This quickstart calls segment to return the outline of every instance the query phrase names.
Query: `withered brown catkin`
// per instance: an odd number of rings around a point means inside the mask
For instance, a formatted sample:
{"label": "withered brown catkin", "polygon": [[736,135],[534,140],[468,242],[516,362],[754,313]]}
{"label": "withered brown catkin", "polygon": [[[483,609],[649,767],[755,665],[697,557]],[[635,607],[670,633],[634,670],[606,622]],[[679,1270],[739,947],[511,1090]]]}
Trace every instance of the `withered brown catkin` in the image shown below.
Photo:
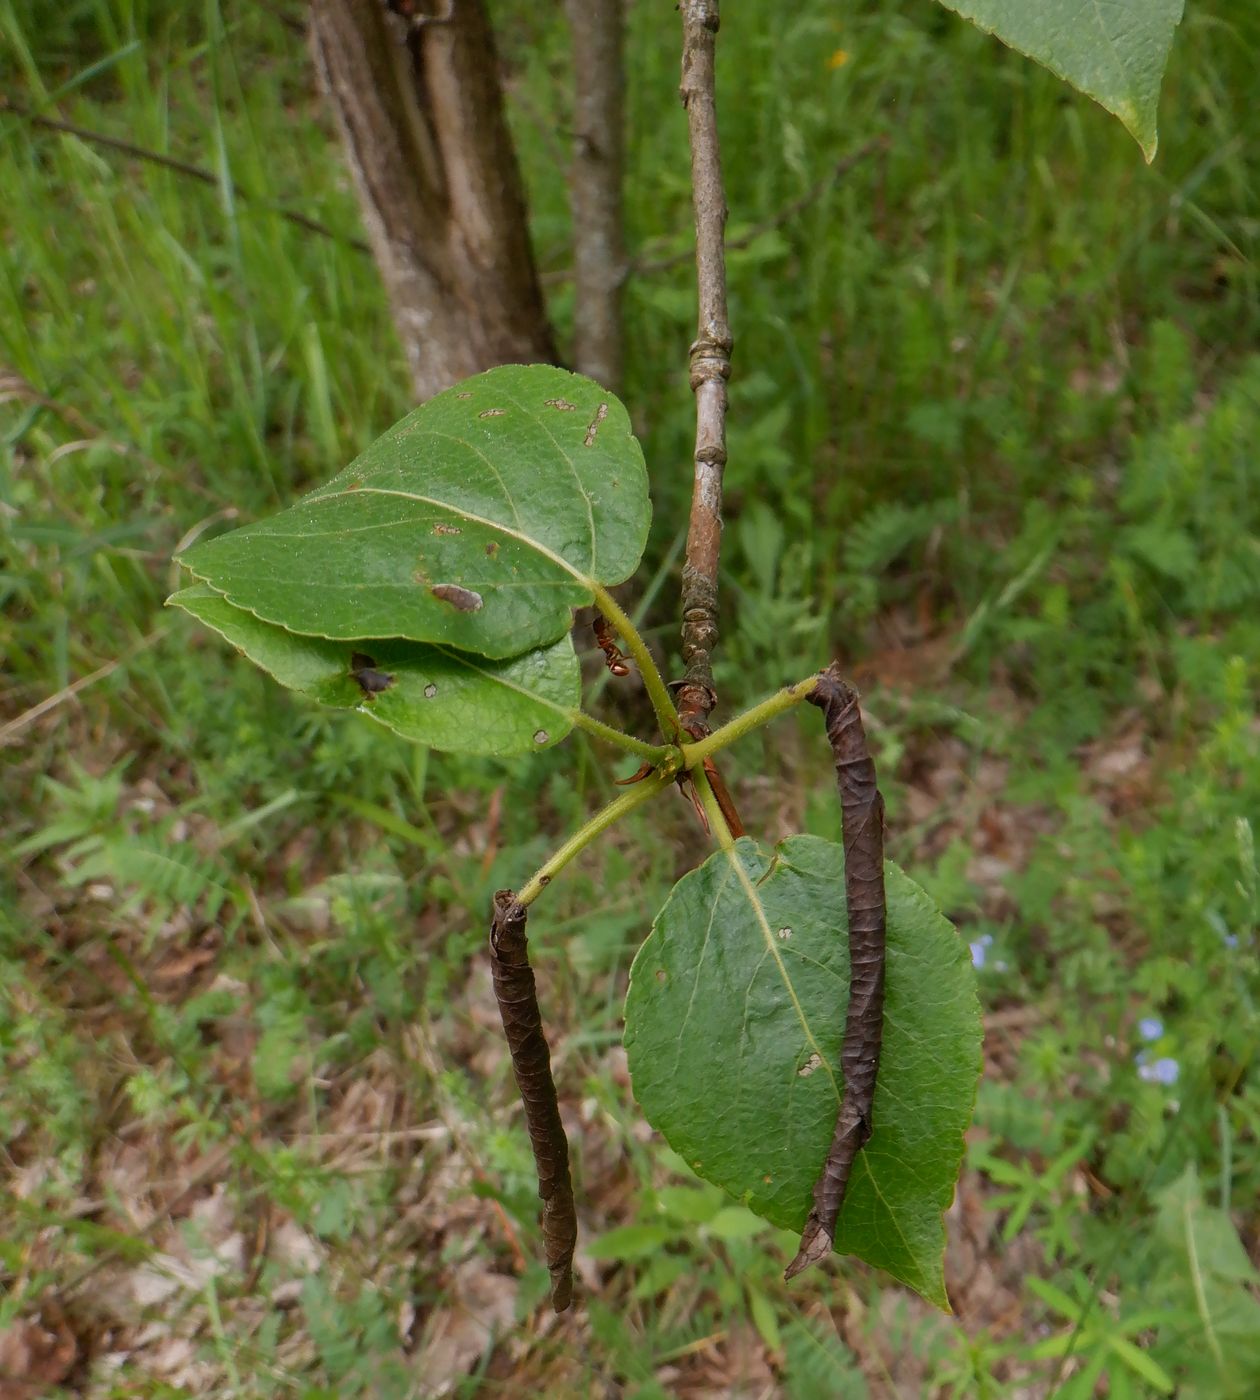
{"label": "withered brown catkin", "polygon": [[576,1242],[577,1225],[566,1135],[561,1121],[547,1042],[543,1033],[534,976],[528,960],[526,929],[527,912],[510,889],[495,893],[490,941],[493,984],[522,1100],[539,1180],[539,1194],[543,1204],[541,1223],[548,1267],[551,1275],[551,1301],[557,1314],[569,1308],[572,1296],[572,1261]]}
{"label": "withered brown catkin", "polygon": [[834,758],[841,801],[850,967],[849,1000],[841,1058],[843,1093],[832,1142],[814,1192],[814,1204],[803,1231],[799,1252],[784,1274],[788,1280],[832,1251],[838,1217],[856,1156],[871,1136],[873,1104],[882,1039],[886,940],[886,908],[883,860],[884,806],[862,724],[857,694],[833,665],[821,674],[806,700],[822,709]]}

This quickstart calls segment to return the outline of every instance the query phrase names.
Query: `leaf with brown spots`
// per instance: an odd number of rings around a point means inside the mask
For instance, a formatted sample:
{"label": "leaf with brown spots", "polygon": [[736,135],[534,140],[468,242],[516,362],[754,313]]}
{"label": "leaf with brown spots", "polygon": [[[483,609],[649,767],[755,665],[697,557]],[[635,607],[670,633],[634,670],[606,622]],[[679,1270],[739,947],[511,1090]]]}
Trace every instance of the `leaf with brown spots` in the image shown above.
{"label": "leaf with brown spots", "polygon": [[431,399],[386,432],[337,477],[273,518],[197,543],[180,558],[189,571],[234,606],[292,634],[355,643],[385,636],[441,645],[492,658],[507,658],[556,641],[570,629],[573,608],[593,602],[595,588],[622,582],[635,570],[646,542],[650,513],[645,465],[624,406],[595,382],[550,366],[501,366]]}
{"label": "leaf with brown spots", "polygon": [[570,637],[500,662],[451,650],[388,638],[363,641],[364,650],[350,650],[345,643],[294,635],[234,606],[202,584],[176,594],[170,601],[208,625],[283,685],[337,709],[356,709],[403,736],[442,750],[503,756],[536,750],[560,741],[574,725],[580,702],[580,671]]}

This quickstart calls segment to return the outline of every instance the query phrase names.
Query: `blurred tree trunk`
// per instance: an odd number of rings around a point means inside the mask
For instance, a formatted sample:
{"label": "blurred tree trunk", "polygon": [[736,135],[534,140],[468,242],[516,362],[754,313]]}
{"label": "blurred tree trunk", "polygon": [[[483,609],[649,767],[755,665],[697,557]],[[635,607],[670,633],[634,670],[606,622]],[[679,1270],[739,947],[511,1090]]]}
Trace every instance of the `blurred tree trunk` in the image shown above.
{"label": "blurred tree trunk", "polygon": [[501,363],[556,361],[556,352],[533,257],[522,181],[505,119],[493,34],[482,0],[450,0],[432,16],[415,0],[392,6],[410,15],[391,14],[384,0],[312,0],[310,37],[317,74],[337,117],[370,243],[383,277],[417,397],[422,401],[462,378]]}
{"label": "blurred tree trunk", "polygon": [[573,220],[575,296],[574,367],[615,391],[619,389],[622,371],[621,291],[626,272],[622,200],[624,161],[624,0],[565,0],[572,37],[575,74],[574,135],[575,147],[569,182]]}

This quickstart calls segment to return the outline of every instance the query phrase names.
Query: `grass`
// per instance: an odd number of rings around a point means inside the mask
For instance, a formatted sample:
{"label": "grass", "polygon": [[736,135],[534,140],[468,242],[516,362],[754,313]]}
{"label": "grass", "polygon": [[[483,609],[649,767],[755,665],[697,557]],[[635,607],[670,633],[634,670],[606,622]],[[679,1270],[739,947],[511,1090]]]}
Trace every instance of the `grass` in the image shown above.
{"label": "grass", "polygon": [[[1103,113],[941,10],[910,3],[739,7],[721,34],[723,136],[733,236],[770,219],[844,154],[883,131],[889,146],[730,260],[735,347],[721,685],[727,713],[837,653],[863,680],[888,797],[894,855],[933,891],[976,950],[989,1027],[977,1127],[951,1223],[951,1319],[848,1264],[788,1291],[778,1276],[792,1244],[689,1175],[640,1121],[623,1067],[618,1018],[630,958],[671,884],[704,850],[682,802],[656,828],[637,820],[557,882],[532,925],[576,1164],[588,1252],[583,1308],[545,1328],[531,1163],[487,984],[482,935],[491,891],[520,881],[607,791],[606,755],[575,735],[561,760],[492,765],[434,756],[298,704],[161,606],[181,539],[271,510],[329,474],[406,409],[405,376],[372,262],[352,247],[358,217],[288,9],[81,0],[57,8],[6,0],[0,81],[25,104],[206,166],[212,187],[0,113],[6,218],[0,339],[8,372],[0,461],[4,791],[13,856],[0,875],[0,1138],[6,1143],[0,1335],[39,1322],[70,1359],[58,1379],[92,1395],[409,1395],[450,1368],[460,1393],[670,1395],[724,1387],[790,1395],[1249,1395],[1255,1391],[1260,1107],[1254,1029],[1260,982],[1256,696],[1257,168],[1246,120],[1260,27],[1245,5],[1192,6],[1173,52],[1155,167]],[[667,649],[689,479],[691,275],[684,267],[630,281],[627,398],[645,441],[656,503],[648,626]],[[686,248],[690,221],[674,25],[642,5],[632,12],[630,242],[654,257]],[[565,31],[549,8],[496,4],[543,267],[567,264]],[[756,829],[834,834],[838,819],[814,730],[803,718],[744,745],[730,773]],[[608,713],[645,731],[645,707],[610,686]],[[282,219],[278,207],[317,217],[339,235],[321,239]],[[572,312],[562,285],[553,304],[563,334]]]}

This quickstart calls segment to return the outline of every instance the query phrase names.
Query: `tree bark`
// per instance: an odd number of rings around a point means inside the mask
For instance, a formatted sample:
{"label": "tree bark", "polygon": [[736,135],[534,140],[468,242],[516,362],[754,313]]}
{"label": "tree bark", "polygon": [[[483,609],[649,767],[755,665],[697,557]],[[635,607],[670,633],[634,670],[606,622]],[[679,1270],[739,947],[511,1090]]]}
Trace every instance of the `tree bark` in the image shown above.
{"label": "tree bark", "polygon": [[620,390],[623,351],[621,293],[626,273],[622,201],[624,162],[624,0],[565,0],[572,38],[575,71],[574,152],[570,175],[570,195],[573,218],[575,304],[574,367],[614,392]]}
{"label": "tree bark", "polygon": [[370,243],[383,278],[418,400],[423,401],[462,378],[502,363],[556,361],[557,356],[533,258],[523,186],[504,114],[493,33],[482,0],[448,0],[444,11],[422,16],[420,4],[408,4],[409,18],[389,13],[385,0],[313,0],[310,33],[315,69],[336,115]]}

